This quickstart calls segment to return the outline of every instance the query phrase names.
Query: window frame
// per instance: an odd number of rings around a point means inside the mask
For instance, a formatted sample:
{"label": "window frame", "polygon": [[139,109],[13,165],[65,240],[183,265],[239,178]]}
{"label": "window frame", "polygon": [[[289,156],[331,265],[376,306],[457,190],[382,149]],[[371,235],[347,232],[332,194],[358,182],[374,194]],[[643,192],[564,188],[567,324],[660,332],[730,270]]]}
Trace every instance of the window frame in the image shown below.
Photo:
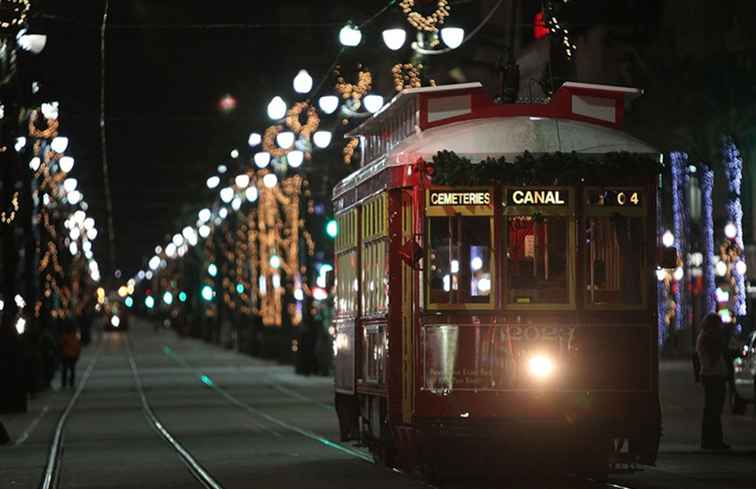
{"label": "window frame", "polygon": [[[499,289],[497,259],[497,248],[495,228],[495,208],[497,200],[497,193],[493,187],[466,187],[452,188],[447,187],[426,189],[425,195],[424,238],[426,244],[423,260],[426,267],[430,265],[430,238],[431,228],[430,219],[440,217],[481,217],[489,219],[490,247],[491,289],[488,302],[463,302],[452,304],[431,302],[430,289],[429,270],[424,269],[422,274],[423,304],[426,311],[462,311],[493,310],[497,308],[497,298]],[[431,206],[430,201],[430,191],[469,192],[490,192],[490,205],[459,205]]]}
{"label": "window frame", "polygon": [[[575,310],[577,305],[576,294],[577,279],[576,275],[577,265],[577,233],[576,200],[578,193],[575,187],[561,186],[515,186],[507,185],[502,188],[502,227],[501,236],[502,262],[502,280],[500,285],[502,292],[502,308],[506,310],[555,311]],[[508,249],[508,218],[514,216],[532,216],[538,214],[547,217],[567,217],[568,246],[567,255],[568,302],[562,303],[537,303],[533,304],[515,303],[510,303],[508,299],[509,285],[509,275],[508,271],[509,261],[506,256]],[[523,189],[553,190],[566,191],[568,196],[568,202],[567,206],[545,205],[508,205],[509,192]]]}
{"label": "window frame", "polygon": [[[580,258],[583,263],[583,279],[580,285],[583,292],[583,307],[590,311],[640,311],[648,309],[648,295],[647,288],[649,284],[649,275],[643,272],[648,269],[647,234],[648,217],[647,212],[648,206],[646,201],[649,197],[647,189],[637,185],[623,186],[612,185],[608,186],[600,186],[592,185],[583,188],[582,199],[581,237],[585,232],[586,226],[591,218],[602,217],[611,217],[617,214],[632,218],[640,218],[644,237],[642,241],[640,267],[640,280],[641,300],[639,304],[595,304],[590,301],[590,295],[588,289],[590,273],[590,246],[584,246],[583,254]],[[589,195],[595,191],[627,191],[638,192],[642,196],[640,205],[636,206],[592,206],[589,202]]]}
{"label": "window frame", "polygon": [[[369,197],[362,202],[361,206],[363,214],[360,247],[361,260],[360,273],[360,299],[362,317],[384,317],[388,313],[389,301],[386,289],[385,279],[388,275],[389,236],[388,229],[388,195],[384,190]],[[374,284],[374,290],[369,290],[369,284],[372,280]]]}
{"label": "window frame", "polygon": [[[338,213],[336,217],[339,228],[334,247],[334,255],[336,267],[336,276],[337,284],[336,289],[335,318],[353,318],[359,316],[361,295],[360,286],[360,279],[357,272],[361,267],[359,254],[360,246],[359,229],[358,225],[360,210],[359,206],[353,206]],[[349,267],[342,267],[343,261],[347,261],[353,253],[356,264],[353,274],[349,274]],[[348,307],[343,309],[338,302],[343,299],[347,300]],[[352,282],[348,283],[341,280],[345,278],[348,274]],[[354,280],[356,280],[358,287],[354,291]]]}

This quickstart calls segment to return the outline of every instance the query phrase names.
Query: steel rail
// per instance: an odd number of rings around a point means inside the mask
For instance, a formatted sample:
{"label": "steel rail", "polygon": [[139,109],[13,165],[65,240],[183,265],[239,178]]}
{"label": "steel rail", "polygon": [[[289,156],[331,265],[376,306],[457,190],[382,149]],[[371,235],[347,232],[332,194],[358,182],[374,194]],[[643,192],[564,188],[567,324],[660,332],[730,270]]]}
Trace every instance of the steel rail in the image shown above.
{"label": "steel rail", "polygon": [[179,455],[194,477],[208,489],[223,489],[223,486],[211,476],[207,470],[199,463],[183,445],[174,438],[163,425],[152,409],[145,394],[142,382],[137,367],[132,350],[130,337],[126,342],[128,351],[130,365],[137,389],[142,405],[144,415],[159,435],[168,442],[171,446]]}
{"label": "steel rail", "polygon": [[231,404],[253,415],[264,418],[271,423],[287,430],[301,435],[319,443],[370,463],[374,463],[373,456],[343,445],[303,428],[297,426],[257,409],[246,403],[238,399],[221,387],[207,375],[200,370],[191,365],[173,351],[164,349],[164,352],[175,361],[198,376],[200,382],[207,386],[223,397]]}
{"label": "steel rail", "polygon": [[75,391],[58,420],[50,446],[47,461],[41,482],[40,481],[39,488],[44,489],[56,488],[58,486],[63,452],[64,430],[67,419],[85,386],[100,355],[101,351],[101,341],[98,345],[94,358],[90,362]]}

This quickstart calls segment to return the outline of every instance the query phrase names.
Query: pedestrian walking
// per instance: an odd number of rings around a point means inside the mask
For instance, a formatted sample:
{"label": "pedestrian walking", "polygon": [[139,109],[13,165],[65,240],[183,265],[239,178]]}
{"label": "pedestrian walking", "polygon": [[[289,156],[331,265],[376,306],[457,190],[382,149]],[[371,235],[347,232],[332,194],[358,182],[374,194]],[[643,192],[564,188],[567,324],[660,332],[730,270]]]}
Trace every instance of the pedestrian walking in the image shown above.
{"label": "pedestrian walking", "polygon": [[68,322],[65,327],[62,339],[62,387],[68,386],[73,388],[75,381],[75,374],[76,366],[81,350],[81,344],[79,336],[72,322]]}
{"label": "pedestrian walking", "polygon": [[696,344],[696,349],[700,363],[700,376],[704,389],[705,398],[702,423],[702,432],[701,445],[704,450],[726,450],[730,448],[723,440],[721,417],[726,395],[727,369],[725,364],[723,344],[724,340],[721,319],[716,313],[709,313],[702,320]]}

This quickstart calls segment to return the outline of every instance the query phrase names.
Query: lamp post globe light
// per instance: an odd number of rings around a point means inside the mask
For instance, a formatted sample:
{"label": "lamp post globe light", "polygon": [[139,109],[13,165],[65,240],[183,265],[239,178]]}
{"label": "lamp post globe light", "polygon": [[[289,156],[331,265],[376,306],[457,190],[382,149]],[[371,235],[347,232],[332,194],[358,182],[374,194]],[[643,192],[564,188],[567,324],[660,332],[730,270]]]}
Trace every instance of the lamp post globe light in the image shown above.
{"label": "lamp post globe light", "polygon": [[287,110],[287,106],[285,101],[279,96],[275,96],[269,103],[267,107],[267,113],[270,119],[277,120],[283,119],[285,117]]}
{"label": "lamp post globe light", "polygon": [[297,74],[293,81],[293,87],[296,92],[302,94],[306,94],[310,92],[313,86],[313,79],[306,70],[302,69]]}
{"label": "lamp post globe light", "polygon": [[465,32],[464,29],[457,27],[443,27],[440,32],[442,40],[446,46],[451,49],[455,49],[459,47],[464,41]]}
{"label": "lamp post globe light", "polygon": [[339,103],[339,98],[335,95],[325,95],[319,98],[318,103],[320,108],[324,113],[329,115],[333,113],[338,109]]}
{"label": "lamp post globe light", "polygon": [[313,141],[315,145],[319,148],[323,149],[329,146],[331,142],[332,138],[332,133],[329,131],[321,130],[314,133],[313,137]]}
{"label": "lamp post globe light", "polygon": [[394,28],[390,29],[387,29],[382,32],[382,37],[384,42],[389,49],[394,51],[398,50],[402,48],[406,40],[406,30],[399,28]]}
{"label": "lamp post globe light", "polygon": [[342,28],[339,33],[339,40],[342,45],[346,47],[354,47],[360,44],[362,37],[362,35],[359,28],[355,27],[350,23],[349,23]]}

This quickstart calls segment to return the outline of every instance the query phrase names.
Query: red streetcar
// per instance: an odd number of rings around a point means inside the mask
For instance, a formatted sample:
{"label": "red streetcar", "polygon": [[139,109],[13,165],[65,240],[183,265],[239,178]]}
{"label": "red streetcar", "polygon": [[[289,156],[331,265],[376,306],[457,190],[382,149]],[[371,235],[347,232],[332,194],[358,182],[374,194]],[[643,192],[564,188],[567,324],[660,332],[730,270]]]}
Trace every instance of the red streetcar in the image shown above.
{"label": "red streetcar", "polygon": [[661,430],[658,383],[655,270],[657,252],[656,211],[659,152],[620,131],[626,103],[641,94],[637,89],[566,82],[547,104],[494,104],[478,82],[456,85],[405,90],[350,135],[360,137],[363,166],[339,183],[332,192],[339,231],[336,243],[336,406],[343,440],[362,440],[377,458],[392,466],[422,469],[430,477],[481,466],[491,468],[553,465],[559,470],[604,477],[610,468],[655,463]]}

